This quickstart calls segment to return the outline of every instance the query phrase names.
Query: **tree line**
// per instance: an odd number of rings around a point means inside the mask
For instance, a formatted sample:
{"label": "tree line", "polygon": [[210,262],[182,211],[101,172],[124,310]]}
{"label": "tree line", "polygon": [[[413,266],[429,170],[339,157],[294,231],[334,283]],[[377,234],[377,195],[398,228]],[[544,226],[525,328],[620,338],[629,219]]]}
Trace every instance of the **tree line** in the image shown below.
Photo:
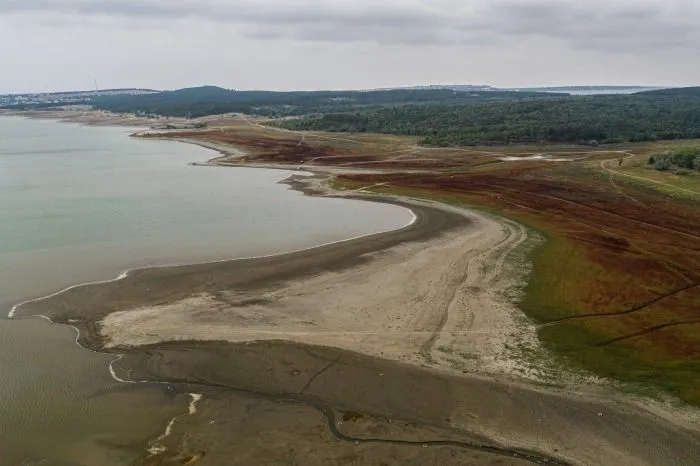
{"label": "tree line", "polygon": [[88,103],[95,108],[114,112],[152,114],[175,117],[189,116],[195,118],[210,115],[233,113],[240,113],[271,117],[279,117],[359,111],[388,106],[398,106],[411,103],[417,104],[436,103],[464,103],[468,102],[562,98],[567,94],[509,91],[460,91],[448,89],[405,89],[366,91],[299,91],[285,92],[263,91],[236,91],[213,86],[205,86],[143,95],[123,95],[92,97]]}
{"label": "tree line", "polygon": [[[486,102],[494,101],[561,98],[567,95],[558,93],[487,90],[417,89],[399,89],[368,91],[309,91],[305,92],[239,91],[213,86],[204,86],[177,90],[135,95],[108,95],[98,96],[86,94],[83,100],[73,103],[90,105],[97,109],[121,113],[135,113],[179,117],[190,116],[194,118],[227,113],[241,113],[273,117],[279,117],[354,111],[408,104]],[[12,108],[46,108],[66,105],[59,102],[44,104],[21,104]]]}
{"label": "tree line", "polygon": [[[517,91],[432,89],[403,89],[368,91],[316,91],[302,92],[236,91],[213,86],[137,95],[89,96],[84,103],[98,109],[118,112],[194,118],[215,114],[240,113],[278,118],[277,124],[288,129],[388,133],[418,136],[423,144],[434,146],[492,145],[541,142],[598,144],[700,138],[700,87],[662,90],[625,95],[572,96],[565,94]],[[291,116],[303,118],[282,119]]]}
{"label": "tree line", "polygon": [[447,146],[550,142],[595,144],[700,138],[700,88],[684,88],[625,95],[588,96],[570,96],[565,98],[511,101],[492,101],[465,103],[432,103],[389,106],[361,111],[319,114],[300,119],[283,121],[278,124],[288,129],[387,133],[419,136],[424,145]]}

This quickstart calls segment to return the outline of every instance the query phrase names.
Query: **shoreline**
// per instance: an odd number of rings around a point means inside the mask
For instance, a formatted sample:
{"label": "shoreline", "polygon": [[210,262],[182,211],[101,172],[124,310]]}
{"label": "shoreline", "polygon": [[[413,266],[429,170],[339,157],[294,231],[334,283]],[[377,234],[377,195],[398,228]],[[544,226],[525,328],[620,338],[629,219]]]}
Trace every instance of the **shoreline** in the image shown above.
{"label": "shoreline", "polygon": [[[47,319],[53,323],[57,323],[48,316],[39,314],[25,315],[15,315],[22,306],[36,302],[49,299],[80,287],[113,283],[127,278],[135,272],[158,269],[176,268],[203,265],[271,258],[310,251],[316,249],[379,235],[390,234],[411,226],[419,219],[414,211],[404,205],[392,204],[410,211],[412,218],[408,223],[393,229],[348,238],[329,242],[294,250],[256,256],[238,257],[196,262],[150,265],[126,269],[116,277],[111,279],[83,282],[72,285],[47,295],[34,298],[13,305],[6,318],[11,319],[20,318],[39,317]],[[286,180],[298,175],[291,173],[288,177],[278,182],[288,184]],[[356,198],[353,200],[361,200],[368,201],[367,199]],[[337,196],[346,199],[350,197]]]}
{"label": "shoreline", "polygon": [[[82,286],[110,283],[126,278],[132,273],[141,270],[198,265],[265,258],[296,253],[376,235],[391,233],[411,226],[417,219],[415,212],[406,204],[397,203],[388,198],[383,199],[359,196],[349,196],[339,192],[324,196],[368,202],[381,202],[389,204],[408,210],[413,215],[409,222],[401,226],[391,229],[329,242],[294,250],[256,256],[227,258],[223,259],[182,263],[156,264],[126,269],[114,278],[110,279],[77,283],[43,296],[29,299],[13,305],[6,318],[11,319],[17,317],[43,317],[54,323],[49,317],[42,315],[16,316],[17,310],[23,305],[51,298],[60,294]],[[131,124],[125,125],[112,123],[113,119],[103,121],[99,119],[89,122],[75,121],[70,117],[63,117],[60,111],[16,111],[0,111],[0,116],[20,117],[30,119],[47,120],[89,126],[102,126],[109,127],[120,126],[136,129],[136,133],[131,133],[129,137],[139,138],[141,133],[151,131]],[[242,165],[239,168],[246,168],[290,171],[289,175],[276,183],[287,184],[292,189],[306,195],[310,195],[316,192],[313,188],[307,188],[305,184],[296,182],[295,177],[322,177],[324,182],[330,176],[328,172],[317,170],[297,170],[289,166],[264,166]],[[191,166],[231,167],[235,165],[225,165],[218,163],[218,160],[235,155],[246,155],[241,151],[237,149],[230,151],[218,145],[195,140],[170,137],[158,137],[157,140],[170,141],[194,145],[217,152],[222,155],[202,162],[190,162]],[[116,118],[122,114],[111,114]]]}
{"label": "shoreline", "polygon": [[[168,265],[149,267],[142,267],[124,272],[114,279],[98,282],[74,285],[64,290],[59,291],[45,297],[37,298],[15,305],[10,312],[10,317],[14,318],[22,306],[57,297],[65,293],[84,288],[99,287],[102,285],[108,285],[134,278],[138,282],[139,277],[143,277],[153,271],[167,271],[167,269],[194,269],[193,273],[198,270],[204,273],[211,272],[211,268],[205,267],[217,264],[230,264],[234,262],[247,261],[253,261],[257,259],[268,259],[276,261],[292,260],[302,253],[321,249],[327,246],[333,246],[329,249],[343,249],[343,245],[359,240],[366,243],[367,238],[377,236],[383,236],[385,241],[391,243],[392,239],[385,236],[396,236],[400,230],[409,229],[417,222],[421,222],[421,218],[412,210],[414,217],[413,221],[403,227],[385,232],[372,234],[350,239],[342,240],[297,251],[254,258],[247,258],[227,259],[209,262],[180,265]],[[100,330],[100,322],[104,319],[99,316],[93,317],[92,321],[89,319],[83,322],[76,322],[80,325],[82,325],[83,331],[72,323],[69,317],[63,317],[67,322],[54,321],[51,317],[40,315],[52,322],[72,326],[79,333],[76,337],[76,343],[80,346],[91,351],[96,351],[92,348],[94,343],[102,350],[108,351],[106,354],[118,355],[115,359],[110,362],[109,367],[111,373],[115,379],[124,382],[131,382],[117,377],[113,367],[114,364],[125,359],[138,359],[131,363],[137,368],[143,359],[149,356],[144,356],[144,352],[160,352],[165,355],[172,348],[176,348],[173,354],[177,354],[177,347],[182,346],[193,345],[196,347],[200,347],[204,354],[213,347],[218,351],[238,351],[238,347],[236,343],[218,342],[205,341],[189,342],[184,341],[178,342],[165,342],[147,346],[117,346],[110,348],[104,347],[104,341],[98,337]],[[294,177],[298,174],[292,173],[286,180],[280,181],[288,184],[294,189],[302,192],[306,194],[318,194],[317,187],[308,181],[317,181],[328,176],[330,171],[318,171],[314,170],[311,177],[304,177],[304,180],[295,180]],[[465,390],[470,391],[469,384],[479,384],[478,380],[482,379],[482,376],[469,373],[462,376],[449,375],[438,371],[432,373],[432,369],[427,369],[431,377],[440,378],[459,379],[462,383],[467,384]],[[538,392],[538,388],[524,382],[513,381],[513,380],[508,381],[501,375],[500,380],[494,387],[502,385],[509,386],[511,390],[522,385],[522,389]],[[417,370],[423,370],[414,364],[404,365],[389,358],[384,361],[365,361],[366,364],[390,367],[386,365],[400,364],[400,371],[410,371],[411,366]],[[394,204],[399,201],[395,199],[384,198],[384,199],[373,196],[338,196],[341,197],[348,197],[362,200],[378,202],[386,202]],[[277,345],[289,348],[299,348],[303,347],[302,343],[289,341],[285,342],[278,342],[273,340],[268,342],[273,352]],[[542,459],[561,457],[551,446],[546,448],[547,452]],[[331,353],[344,350],[335,348],[325,348],[321,346],[311,346],[314,350]],[[442,228],[438,228],[432,232],[434,236],[423,237],[423,242],[445,234]],[[183,379],[169,382],[165,379],[162,383],[179,383],[188,384],[187,375],[184,373]],[[86,345],[81,344],[81,333],[84,335],[93,332],[93,339],[82,340],[88,344]],[[563,398],[570,398],[570,400],[580,399],[582,393],[572,393],[567,397],[562,395]],[[244,165],[251,168],[279,168],[290,170],[290,167],[280,167],[250,166],[252,165]],[[363,254],[369,254],[379,251],[383,251],[393,246],[384,246],[383,248],[372,250]],[[404,239],[399,238],[397,244],[401,244],[407,241],[421,241],[420,239],[416,240]],[[342,358],[367,357],[359,354],[355,356],[344,354]],[[441,425],[443,429],[448,425],[443,422],[434,419],[430,422],[435,422]],[[604,401],[611,404],[620,401],[612,398]],[[499,438],[496,432],[491,432],[490,438]],[[231,164],[225,164],[211,163],[215,166],[231,166]],[[548,389],[548,393],[557,393],[557,390]],[[171,446],[171,448],[164,451],[171,451],[178,446]],[[290,280],[298,279],[298,272],[294,278],[290,278]],[[259,345],[259,341],[247,345]],[[156,381],[157,377],[147,380],[148,381]],[[160,369],[165,371],[166,367],[158,366]],[[341,405],[349,402],[346,399]],[[192,347],[189,352],[196,351]],[[207,162],[215,161],[218,157]],[[209,146],[208,149],[217,150]],[[320,395],[323,398],[329,395]],[[378,410],[377,406],[371,409]],[[154,377],[154,372],[149,374]],[[178,141],[191,143],[190,141]],[[487,377],[481,381],[487,381]],[[408,208],[405,204],[401,206]],[[171,140],[178,140],[176,137]],[[304,170],[305,173],[311,170]],[[316,376],[310,381],[314,381]],[[162,302],[165,298],[160,299]],[[371,396],[379,396],[375,394]],[[375,259],[368,259],[371,261]]]}
{"label": "shoreline", "polygon": [[[327,249],[341,249],[344,245],[357,242],[362,243],[370,239],[392,243],[399,242],[394,236],[403,232],[413,229],[421,218],[412,208],[419,209],[419,205],[408,202],[404,203],[389,199],[379,199],[375,202],[383,202],[407,209],[412,215],[411,221],[394,229],[343,239],[286,252],[256,256],[232,258],[180,264],[166,264],[132,268],[122,272],[115,278],[75,284],[47,295],[34,298],[16,304],[11,308],[8,318],[15,319],[37,317],[43,318],[55,324],[68,325],[76,329],[79,333],[77,341],[80,346],[91,351],[100,352],[95,348],[104,349],[103,347],[79,343],[85,336],[86,331],[79,328],[74,320],[54,313],[21,314],[21,308],[37,303],[41,303],[74,291],[97,286],[115,284],[130,279],[139,280],[136,276],[151,272],[178,270],[184,270],[202,267],[222,265],[233,265],[252,261],[269,260],[277,262],[284,261],[295,256]],[[338,196],[368,202],[368,199],[358,196]],[[309,190],[292,187],[304,194],[309,194]],[[287,179],[280,181],[290,185],[289,179],[297,175],[292,174]],[[312,193],[314,188],[309,188]]]}
{"label": "shoreline", "polygon": [[[19,117],[38,120],[46,120],[90,126],[121,127],[138,129],[158,123],[162,123],[162,120],[145,117],[138,117],[132,114],[120,114],[83,109],[72,108],[68,106],[62,110],[0,110],[0,116],[6,116]],[[179,121],[182,119],[175,119]]]}

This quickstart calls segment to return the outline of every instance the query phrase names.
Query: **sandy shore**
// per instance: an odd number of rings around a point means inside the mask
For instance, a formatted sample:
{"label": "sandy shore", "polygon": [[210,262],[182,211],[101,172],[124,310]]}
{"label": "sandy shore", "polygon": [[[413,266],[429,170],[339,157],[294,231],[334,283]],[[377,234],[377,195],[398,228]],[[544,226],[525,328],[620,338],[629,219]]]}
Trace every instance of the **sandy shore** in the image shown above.
{"label": "sandy shore", "polygon": [[70,106],[63,109],[39,110],[0,110],[0,116],[4,115],[9,116],[19,116],[34,119],[54,120],[91,126],[114,126],[137,127],[147,127],[172,121],[176,123],[183,123],[185,119],[170,119],[143,117],[132,114],[113,113],[105,111],[97,111],[93,110],[88,107],[74,106]]}
{"label": "sandy shore", "polygon": [[[100,332],[107,347],[139,346],[167,341],[208,340],[237,342],[282,339],[302,343],[336,347],[418,364],[439,364],[469,371],[507,372],[510,359],[506,353],[506,342],[525,329],[516,326],[516,309],[498,295],[504,288],[494,283],[502,277],[503,257],[527,240],[524,230],[475,213],[463,216],[412,206],[418,213],[419,224],[413,231],[415,236],[400,243],[383,245],[376,250],[355,254],[363,262],[353,265],[349,260],[337,261],[332,273],[309,273],[314,269],[298,268],[292,280],[269,280],[264,278],[245,284],[216,284],[181,299],[158,305],[143,305],[110,313],[101,323]],[[437,221],[444,226],[437,239],[430,237],[439,233],[426,226]],[[248,270],[256,268],[256,264],[247,264]],[[212,282],[221,281],[213,274]],[[307,258],[316,252],[305,252]]]}
{"label": "sandy shore", "polygon": [[[16,309],[16,315],[42,315],[80,329],[80,343],[91,349],[125,354],[112,368],[124,379],[165,381],[204,396],[196,413],[179,419],[163,442],[168,450],[144,458],[145,464],[466,464],[693,464],[700,456],[700,435],[694,426],[682,426],[622,401],[618,396],[603,397],[515,381],[516,376],[537,379],[539,367],[513,353],[513,346],[539,351],[535,327],[525,319],[513,303],[529,271],[525,256],[535,240],[518,224],[476,212],[418,201],[372,198],[376,202],[389,202],[411,208],[417,220],[399,230],[276,256],[201,264],[135,270],[121,280],[75,287],[45,299],[29,302]],[[287,180],[294,188],[318,194],[322,176]]]}

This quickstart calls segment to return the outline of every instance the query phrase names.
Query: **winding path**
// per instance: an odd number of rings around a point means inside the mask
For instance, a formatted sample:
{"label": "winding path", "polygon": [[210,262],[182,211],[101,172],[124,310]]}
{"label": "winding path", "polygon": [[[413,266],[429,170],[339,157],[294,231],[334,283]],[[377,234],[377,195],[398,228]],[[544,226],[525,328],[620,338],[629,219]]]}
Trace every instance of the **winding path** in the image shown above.
{"label": "winding path", "polygon": [[[612,174],[626,177],[660,185],[679,191],[695,195],[700,197],[700,192],[685,188],[680,187],[675,185],[652,179],[634,175],[623,173],[609,168],[606,164],[607,161],[601,161],[600,165],[602,169]],[[628,152],[624,152],[629,156],[625,158],[628,158],[635,155]]]}

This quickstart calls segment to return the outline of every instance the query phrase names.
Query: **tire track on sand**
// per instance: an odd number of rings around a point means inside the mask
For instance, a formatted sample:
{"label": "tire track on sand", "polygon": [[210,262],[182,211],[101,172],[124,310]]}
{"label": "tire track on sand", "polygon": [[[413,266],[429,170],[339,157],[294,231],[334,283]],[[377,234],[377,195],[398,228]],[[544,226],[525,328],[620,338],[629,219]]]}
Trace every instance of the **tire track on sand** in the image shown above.
{"label": "tire track on sand", "polygon": [[[435,329],[427,340],[421,345],[420,353],[423,358],[430,363],[434,362],[433,353],[436,342],[444,332],[446,326],[449,320],[451,309],[456,306],[460,291],[471,288],[479,289],[492,284],[502,274],[504,263],[508,256],[528,238],[525,228],[520,225],[504,220],[489,217],[488,221],[494,221],[500,224],[505,237],[488,249],[475,254],[466,253],[464,268],[456,282],[451,288],[438,323]],[[487,275],[483,272],[488,258],[500,253],[495,261],[492,272]],[[473,318],[468,320],[473,323]],[[482,219],[487,218],[482,215]]]}

